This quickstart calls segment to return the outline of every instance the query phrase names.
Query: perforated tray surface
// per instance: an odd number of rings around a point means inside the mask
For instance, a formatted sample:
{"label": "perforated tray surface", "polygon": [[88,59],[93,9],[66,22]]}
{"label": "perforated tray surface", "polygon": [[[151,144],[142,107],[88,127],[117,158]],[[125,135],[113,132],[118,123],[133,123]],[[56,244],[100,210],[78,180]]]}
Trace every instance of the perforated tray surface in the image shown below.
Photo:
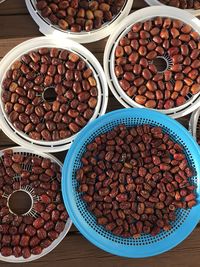
{"label": "perforated tray surface", "polygon": [[49,19],[43,17],[36,7],[36,0],[25,0],[26,4],[29,11],[32,17],[38,25],[39,27],[40,32],[47,36],[50,35],[58,36],[64,38],[68,38],[72,40],[76,41],[79,43],[87,43],[97,41],[104,38],[108,36],[120,22],[121,20],[127,16],[130,11],[133,4],[134,0],[126,0],[124,4],[119,13],[114,16],[112,20],[108,22],[103,24],[99,29],[93,30],[89,32],[85,31],[77,32],[79,33],[72,32],[68,30],[63,30],[56,25],[53,25]]}
{"label": "perforated tray surface", "polygon": [[[73,222],[83,235],[90,241],[97,246],[106,251],[116,255],[135,258],[151,256],[159,254],[168,250],[177,245],[189,235],[195,227],[199,220],[200,216],[199,194],[200,190],[200,149],[188,131],[184,127],[174,120],[166,116],[155,111],[151,111],[144,109],[136,109],[124,109],[115,111],[107,114],[97,119],[82,130],[74,142],[67,155],[63,168],[62,191],[66,207]],[[180,208],[177,212],[177,217],[176,221],[172,223],[172,229],[169,231],[161,231],[161,233],[154,237],[150,235],[144,234],[138,239],[130,238],[124,238],[113,235],[111,232],[107,231],[101,226],[97,225],[95,216],[89,212],[85,204],[81,198],[81,194],[77,191],[78,183],[76,180],[76,171],[80,168],[81,164],[80,160],[83,153],[85,152],[87,144],[91,142],[95,137],[110,130],[120,124],[124,124],[129,127],[144,124],[148,124],[152,126],[158,126],[162,127],[164,132],[169,134],[172,139],[183,146],[188,160],[191,167],[195,170],[194,175],[191,179],[193,184],[197,184],[197,199],[198,203],[194,208],[186,210]]]}
{"label": "perforated tray surface", "polygon": [[196,109],[192,114],[189,122],[189,129],[191,133],[195,139],[199,144],[200,146],[200,108]]}
{"label": "perforated tray surface", "polygon": [[[16,257],[13,255],[7,257],[0,254],[0,260],[2,261],[14,263],[22,263],[22,264],[18,266],[24,266],[23,263],[31,262],[32,261],[37,260],[42,257],[46,255],[59,245],[58,244],[63,240],[63,239],[67,234],[71,227],[72,223],[71,219],[69,217],[66,222],[64,230],[59,234],[58,238],[53,241],[50,246],[44,249],[43,249],[42,253],[41,253],[37,255],[31,254],[32,255],[28,258],[23,258],[22,256],[18,257]],[[32,150],[18,146],[18,147],[9,148],[13,151],[14,154],[20,154],[24,156],[25,157],[31,156],[32,157],[43,158],[41,159],[46,158],[50,159],[52,163],[57,163],[62,169],[62,164],[57,158],[52,155],[41,152],[35,151],[37,150]],[[25,214],[22,216],[28,215],[37,218],[38,214],[33,205],[34,205],[35,202],[39,202],[39,196],[35,194],[33,187],[29,185],[25,185],[27,186],[20,186],[20,189],[15,191],[23,191],[30,195],[32,199],[32,204],[30,210]],[[33,164],[28,164],[22,163],[22,167],[24,170],[31,171],[33,166],[31,165]],[[0,150],[0,163],[4,157],[4,153],[7,149],[3,150]],[[16,181],[20,181],[21,179],[21,175],[17,175],[12,178]],[[4,198],[8,199],[12,193],[8,194],[4,192],[3,195]],[[54,178],[53,176],[51,181],[53,181],[55,177]]]}
{"label": "perforated tray surface", "polygon": [[[119,42],[120,38],[126,35],[130,30],[133,25],[138,22],[143,22],[154,18],[158,16],[163,17],[167,17],[172,19],[176,19],[180,20],[189,25],[196,31],[200,34],[200,28],[199,19],[196,18],[191,14],[184,10],[168,6],[163,5],[159,6],[148,7],[138,10],[134,12],[125,18],[112,33],[107,41],[106,46],[104,52],[104,69],[109,87],[116,98],[124,107],[129,108],[135,107],[138,108],[143,108],[144,106],[139,104],[126,94],[124,90],[121,87],[115,74],[114,67],[115,69],[115,50]],[[186,101],[183,105],[176,107],[168,109],[159,109],[158,111],[164,114],[166,114],[174,118],[182,117],[192,112],[200,106],[200,92],[194,95],[190,93],[186,96]],[[172,65],[166,53],[163,58],[167,63],[168,65]],[[174,84],[174,78],[170,81]]]}

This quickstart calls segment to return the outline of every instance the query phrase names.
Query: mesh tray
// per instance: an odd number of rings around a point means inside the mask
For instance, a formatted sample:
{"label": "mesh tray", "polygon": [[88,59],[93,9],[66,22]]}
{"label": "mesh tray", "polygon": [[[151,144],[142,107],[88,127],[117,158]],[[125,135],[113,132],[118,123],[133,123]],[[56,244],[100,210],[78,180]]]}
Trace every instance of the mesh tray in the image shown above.
{"label": "mesh tray", "polygon": [[[44,256],[53,250],[63,239],[67,234],[71,227],[72,223],[71,219],[69,217],[66,222],[64,230],[59,234],[58,238],[54,240],[50,246],[42,250],[44,251],[38,255],[33,255],[33,254],[28,258],[26,259],[21,256],[22,257],[17,258],[13,255],[8,257],[2,256],[0,252],[0,260],[7,262],[16,263],[23,263],[33,261],[38,259]],[[22,147],[14,147],[10,149],[12,149],[13,153],[19,153],[25,156],[34,156],[40,158],[49,158],[51,161],[57,163],[62,169],[62,163],[55,157],[49,154],[46,154],[41,152],[37,152],[34,150],[26,149]],[[34,190],[28,185],[20,187],[20,190],[25,192],[32,197],[32,202],[30,210],[26,213],[23,215],[28,215],[33,217],[36,218],[38,217],[38,213],[34,210],[33,206],[34,202],[39,200],[38,196],[34,194]],[[23,169],[26,170],[30,171],[32,168],[31,164],[23,164]],[[3,158],[4,153],[7,149],[0,151],[0,161],[2,157]],[[21,177],[17,176],[12,178],[16,180],[16,181],[20,181]],[[8,199],[9,197],[10,196],[4,193],[3,196],[4,197]]]}
{"label": "mesh tray", "polygon": [[174,120],[166,116],[155,111],[150,111],[146,109],[124,109],[112,112],[105,115],[93,122],[83,129],[74,142],[68,153],[63,167],[62,190],[64,201],[70,216],[75,225],[85,237],[95,245],[108,252],[121,256],[136,258],[156,255],[166,251],[174,247],[186,238],[192,231],[198,223],[200,216],[200,206],[199,204],[190,210],[179,209],[177,213],[177,219],[172,225],[172,229],[168,232],[163,231],[155,237],[143,234],[139,239],[118,237],[107,231],[101,226],[96,224],[96,218],[87,209],[86,205],[81,198],[81,194],[76,191],[78,184],[75,175],[77,170],[81,165],[80,159],[86,148],[86,145],[92,141],[95,137],[112,129],[113,127],[122,123],[130,127],[135,125],[148,124],[162,127],[164,132],[170,134],[171,138],[183,146],[189,162],[191,166],[195,169],[195,175],[191,178],[193,183],[197,185],[198,201],[200,200],[199,194],[200,190],[199,181],[200,183],[200,164],[199,160],[200,154],[200,150],[198,146],[186,129]]}
{"label": "mesh tray", "polygon": [[[139,104],[126,94],[120,85],[114,71],[115,61],[115,50],[119,42],[120,38],[126,35],[130,30],[133,24],[151,19],[157,17],[157,16],[178,19],[189,25],[196,31],[200,34],[200,27],[199,20],[191,14],[183,10],[177,8],[161,5],[163,6],[158,6],[148,7],[141,9],[131,14],[124,19],[116,29],[110,36],[106,44],[104,55],[104,70],[107,78],[108,84],[113,94],[116,98],[124,107],[128,108],[133,107],[139,108],[144,108],[144,106]],[[166,114],[174,118],[178,118],[186,115],[194,111],[199,105],[200,97],[200,93],[193,95],[189,93],[186,97],[186,101],[183,105],[169,109],[159,109],[158,111],[162,113]],[[166,56],[162,57],[166,62],[167,59],[169,66],[171,63]],[[172,85],[175,80],[171,80]]]}
{"label": "mesh tray", "polygon": [[[61,49],[66,49],[75,53],[79,55],[90,67],[93,71],[94,76],[97,82],[98,98],[97,105],[95,108],[94,113],[90,121],[105,113],[106,111],[108,99],[108,91],[106,79],[105,75],[101,66],[97,59],[93,55],[90,51],[81,45],[71,40],[66,41],[61,38],[45,37],[37,37],[24,42],[20,44],[14,48],[4,56],[0,63],[0,95],[2,91],[1,84],[4,78],[7,71],[15,60],[20,57],[24,54],[32,50],[36,50],[42,47],[55,47]],[[67,150],[70,146],[77,134],[75,134],[68,138],[62,139],[55,141],[35,140],[31,138],[26,134],[16,129],[10,121],[4,109],[4,105],[0,96],[0,128],[4,131],[6,135],[16,143],[24,147],[32,149],[39,151],[53,153]]]}
{"label": "mesh tray", "polygon": [[200,108],[199,108],[193,112],[190,119],[189,124],[189,129],[191,133],[195,139],[196,140],[198,140],[200,136]]}
{"label": "mesh tray", "polygon": [[[146,3],[151,6],[164,5],[164,4],[157,0],[145,0]],[[200,9],[197,10],[193,9],[183,9],[185,10],[196,16],[199,16],[200,14]]]}
{"label": "mesh tray", "polygon": [[66,30],[67,31],[60,29],[57,25],[53,25],[48,18],[44,18],[42,17],[40,12],[37,10],[36,5],[36,0],[26,0],[26,5],[30,14],[35,22],[37,23],[39,27],[39,31],[43,34],[47,36],[52,35],[64,38],[68,38],[72,40],[76,41],[80,43],[88,43],[97,41],[102,39],[108,36],[115,28],[121,21],[124,18],[128,15],[130,11],[133,4],[134,0],[126,0],[124,4],[124,5],[120,11],[110,22],[106,23],[99,29],[94,30],[89,32],[83,31],[79,33],[76,33]]}

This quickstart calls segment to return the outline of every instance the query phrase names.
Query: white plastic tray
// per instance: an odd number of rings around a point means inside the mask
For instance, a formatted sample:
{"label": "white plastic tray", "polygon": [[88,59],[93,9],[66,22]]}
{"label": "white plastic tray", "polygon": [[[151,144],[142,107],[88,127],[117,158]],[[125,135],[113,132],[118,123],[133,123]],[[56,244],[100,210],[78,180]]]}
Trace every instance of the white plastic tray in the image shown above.
{"label": "white plastic tray", "polygon": [[[125,93],[121,87],[114,72],[115,52],[116,47],[118,44],[120,39],[124,36],[129,32],[132,25],[140,21],[142,22],[157,16],[174,18],[175,19],[179,19],[192,26],[192,28],[200,34],[200,21],[196,17],[189,13],[183,10],[172,7],[162,6],[156,6],[154,7],[147,7],[139,10],[131,14],[124,19],[116,30],[112,34],[109,38],[106,45],[104,53],[104,68],[108,83],[111,90],[114,95],[121,104],[125,107],[137,107],[144,108],[144,106],[138,104]],[[200,104],[200,93],[196,94],[197,95],[192,95],[187,102],[183,105],[171,109],[165,110],[157,110],[172,117],[176,118],[184,116],[190,113],[196,109]]]}
{"label": "white plastic tray", "polygon": [[[157,0],[145,0],[146,3],[151,6],[156,6],[161,5],[164,6],[162,5],[166,6],[164,4]],[[197,10],[193,9],[183,9],[189,12],[195,16],[199,16],[200,14],[200,9]]]}
{"label": "white plastic tray", "polygon": [[[67,234],[71,227],[72,223],[71,219],[69,217],[66,223],[65,228],[60,234],[59,237],[55,240],[54,240],[50,246],[45,249],[43,249],[42,253],[38,255],[31,255],[30,258],[25,259],[21,256],[22,257],[17,258],[13,256],[5,257],[0,254],[0,260],[7,262],[16,263],[23,263],[33,261],[38,259],[44,256],[53,250],[63,239]],[[8,148],[13,150],[13,152],[20,153],[30,154],[45,158],[48,158],[52,160],[50,161],[57,163],[62,169],[62,163],[55,157],[49,154],[44,153],[34,150],[26,149],[22,147],[14,147],[12,148]],[[0,159],[3,155],[3,152],[8,149],[6,149],[0,151]]]}
{"label": "white plastic tray", "polygon": [[191,117],[189,123],[189,130],[195,139],[196,141],[197,137],[197,130],[200,134],[200,108],[196,109],[191,115]]}
{"label": "white plastic tray", "polygon": [[38,25],[41,33],[47,36],[52,35],[56,37],[60,36],[61,37],[68,38],[76,41],[80,43],[88,43],[97,41],[106,37],[112,33],[116,26],[120,23],[122,19],[126,17],[129,13],[133,4],[134,0],[126,0],[126,2],[121,11],[118,15],[116,15],[112,21],[103,25],[100,29],[87,32],[86,31],[78,33],[74,33],[70,31],[65,31],[61,29],[56,25],[52,24],[49,19],[45,18],[43,18],[38,10],[37,11],[36,4],[36,0],[26,0],[26,4],[29,11],[29,12],[34,20]]}
{"label": "white plastic tray", "polygon": [[[85,60],[92,70],[93,70],[94,76],[97,82],[98,95],[97,104],[93,115],[90,121],[91,121],[105,113],[106,111],[108,99],[108,89],[105,75],[103,69],[98,61],[90,51],[81,45],[71,40],[59,38],[45,37],[37,37],[24,42],[14,48],[4,57],[0,63],[0,87],[2,82],[5,77],[5,73],[16,59],[19,58],[24,54],[32,50],[36,50],[41,47],[55,47],[72,51],[76,53]],[[9,120],[4,110],[2,101],[0,97],[0,126],[7,136],[13,140],[13,141],[22,146],[44,152],[54,152],[63,151],[68,149],[75,138],[76,134],[68,138],[56,141],[52,141],[50,142],[38,140],[34,140],[24,133],[14,128],[12,124]],[[1,96],[1,87],[0,89],[0,94]]]}

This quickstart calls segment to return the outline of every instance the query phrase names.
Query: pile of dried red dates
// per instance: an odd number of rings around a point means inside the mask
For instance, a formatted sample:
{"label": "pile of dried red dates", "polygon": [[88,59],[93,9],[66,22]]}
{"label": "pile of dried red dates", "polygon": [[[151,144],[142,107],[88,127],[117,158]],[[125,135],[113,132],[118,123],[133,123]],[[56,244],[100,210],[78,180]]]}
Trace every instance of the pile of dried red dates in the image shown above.
{"label": "pile of dried red dates", "polygon": [[[63,203],[61,193],[61,173],[60,166],[49,159],[23,153],[15,153],[11,150],[7,150],[1,159],[0,166],[0,251],[2,256],[11,256],[29,258],[32,255],[38,255],[42,253],[43,249],[49,247],[54,240],[57,239],[60,234],[64,229],[68,216]],[[20,191],[27,192],[32,197],[30,210],[24,214],[17,214],[11,209],[9,201],[15,193]],[[27,170],[28,166],[31,171]]]}
{"label": "pile of dried red dates", "polygon": [[167,5],[183,9],[200,9],[200,1],[198,0],[158,0],[162,3],[166,5]]}
{"label": "pile of dried red dates", "polygon": [[69,30],[72,32],[90,31],[101,28],[103,24],[112,21],[114,17],[118,14],[124,5],[126,1],[124,0],[103,0],[91,1],[83,0],[85,1],[75,0],[71,1],[67,0],[37,0],[37,7],[41,12],[42,17],[47,18],[51,21],[51,23],[59,26],[63,30]]}
{"label": "pile of dried red dates", "polygon": [[192,208],[196,203],[195,186],[192,185],[189,179],[193,175],[193,171],[189,166],[182,147],[171,139],[169,135],[164,133],[160,127],[152,127],[149,125],[144,125],[128,128],[124,125],[119,125],[112,130],[95,138],[94,141],[87,145],[86,151],[81,158],[82,167],[77,170],[76,177],[79,184],[78,191],[82,193],[82,198],[87,204],[88,209],[94,214],[97,219],[97,223],[104,226],[106,230],[111,231],[114,235],[137,238],[143,233],[155,236],[162,230],[166,231],[171,229],[170,223],[176,219],[176,210],[179,208]]}
{"label": "pile of dried red dates", "polygon": [[134,24],[129,32],[125,36],[121,38],[115,52],[115,74],[119,82],[120,87],[124,90],[127,95],[132,98],[135,102],[148,108],[165,109],[169,109],[183,105],[187,100],[186,96],[190,93],[194,95],[200,91],[200,75],[199,71],[200,63],[200,35],[192,29],[192,27],[179,20],[168,18],[157,17],[152,19]]}
{"label": "pile of dried red dates", "polygon": [[30,51],[29,53],[22,55],[20,59],[15,61],[7,72],[6,77],[2,83],[2,100],[4,104],[4,110],[10,121],[16,129],[27,134],[31,138],[35,140],[55,141],[67,138],[73,135],[86,125],[93,115],[97,102],[97,97],[98,93],[96,80],[93,75],[93,71],[84,60],[74,53],[63,49],[51,48],[41,48],[35,51]]}

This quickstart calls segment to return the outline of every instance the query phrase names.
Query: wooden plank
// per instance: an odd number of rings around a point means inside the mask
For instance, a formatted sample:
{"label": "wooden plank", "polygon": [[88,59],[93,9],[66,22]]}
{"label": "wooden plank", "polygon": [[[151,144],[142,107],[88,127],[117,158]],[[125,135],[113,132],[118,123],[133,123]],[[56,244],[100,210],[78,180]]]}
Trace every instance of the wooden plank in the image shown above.
{"label": "wooden plank", "polygon": [[[28,37],[14,37],[9,39],[0,37],[0,58],[1,58],[13,48],[18,45],[25,41],[29,40],[31,39]],[[87,44],[83,45],[90,50],[96,56],[101,53],[102,55],[99,55],[99,58],[103,59],[103,55],[105,45],[106,45],[107,40],[106,38],[104,39],[94,43]],[[37,37],[39,36],[33,36],[31,38]],[[41,34],[40,36],[42,36]]]}
{"label": "wooden plank", "polygon": [[[0,15],[9,15],[24,14],[28,14],[28,11],[26,7],[25,1],[19,0],[11,0],[13,1],[6,0],[5,2],[1,4],[0,13]],[[135,10],[144,7],[148,6],[145,2],[144,0],[135,0],[134,2],[133,0],[133,5],[132,10]]]}
{"label": "wooden plank", "polygon": [[[198,235],[199,227],[195,229],[193,233],[189,238],[176,248],[171,251],[156,257],[144,259],[126,259],[114,256],[102,251],[91,244],[82,236],[78,232],[75,226],[72,226],[70,232],[60,245],[51,253],[37,261],[29,264],[30,267],[35,266],[42,266],[47,267],[56,265],[59,267],[63,266],[70,267],[86,266],[90,267],[94,266],[101,267],[105,265],[105,267],[119,267],[123,266],[140,267],[148,266],[157,267],[161,266],[166,267],[170,266],[175,267],[183,266],[184,267],[197,266],[200,259],[199,254],[200,250],[199,233]],[[31,38],[42,35],[39,31],[37,24],[34,22],[29,14],[24,1],[20,0],[6,0],[0,7],[0,59],[11,49],[22,42]],[[85,45],[97,58],[102,63],[104,49],[107,39],[105,39],[94,43]],[[0,150],[15,145],[4,133],[0,131]],[[107,112],[124,107],[114,98],[110,92],[109,102]],[[132,11],[142,7],[147,6],[143,0],[134,0]],[[63,162],[67,152],[66,151],[53,154]],[[178,120],[186,127],[188,127],[189,116],[187,116]],[[11,267],[11,264],[7,263],[1,263],[1,266],[6,267]]]}
{"label": "wooden plank", "polygon": [[25,1],[19,0],[7,0],[1,4],[0,7],[0,15],[10,15],[23,14],[27,14],[28,12],[27,8],[26,7]]}
{"label": "wooden plank", "polygon": [[[51,253],[40,259],[36,261],[32,262],[27,265],[30,267],[38,266],[47,267],[51,266],[64,267],[62,266],[69,267],[94,267],[103,267],[101,266],[110,267],[129,267],[127,266],[136,267],[181,267],[195,267],[199,266],[200,252],[199,231],[197,228],[184,242],[172,250],[158,256],[144,259],[130,259],[114,256],[103,251],[93,245],[87,241],[84,237],[77,233],[71,233],[66,236],[64,240],[60,243],[58,247],[54,249]],[[1,262],[1,267],[11,267],[14,265],[10,263],[5,263]]]}
{"label": "wooden plank", "polygon": [[[0,34],[0,38],[5,36],[8,38],[12,36],[13,37],[21,37],[40,36],[39,28],[38,28],[37,24],[33,21],[26,8],[25,1],[17,0],[13,1],[7,1],[2,4],[0,10],[0,27],[1,29]],[[133,3],[133,7],[132,12],[142,7],[143,7],[147,6],[145,2],[143,1],[138,0]],[[17,30],[16,32],[16,27],[12,25],[17,25]]]}
{"label": "wooden plank", "polygon": [[37,24],[32,20],[31,16],[27,14],[28,15],[19,15],[11,16],[13,15],[0,16],[0,27],[1,29],[0,34],[0,38],[4,38],[24,37],[29,37],[40,36],[41,34],[39,31]]}

